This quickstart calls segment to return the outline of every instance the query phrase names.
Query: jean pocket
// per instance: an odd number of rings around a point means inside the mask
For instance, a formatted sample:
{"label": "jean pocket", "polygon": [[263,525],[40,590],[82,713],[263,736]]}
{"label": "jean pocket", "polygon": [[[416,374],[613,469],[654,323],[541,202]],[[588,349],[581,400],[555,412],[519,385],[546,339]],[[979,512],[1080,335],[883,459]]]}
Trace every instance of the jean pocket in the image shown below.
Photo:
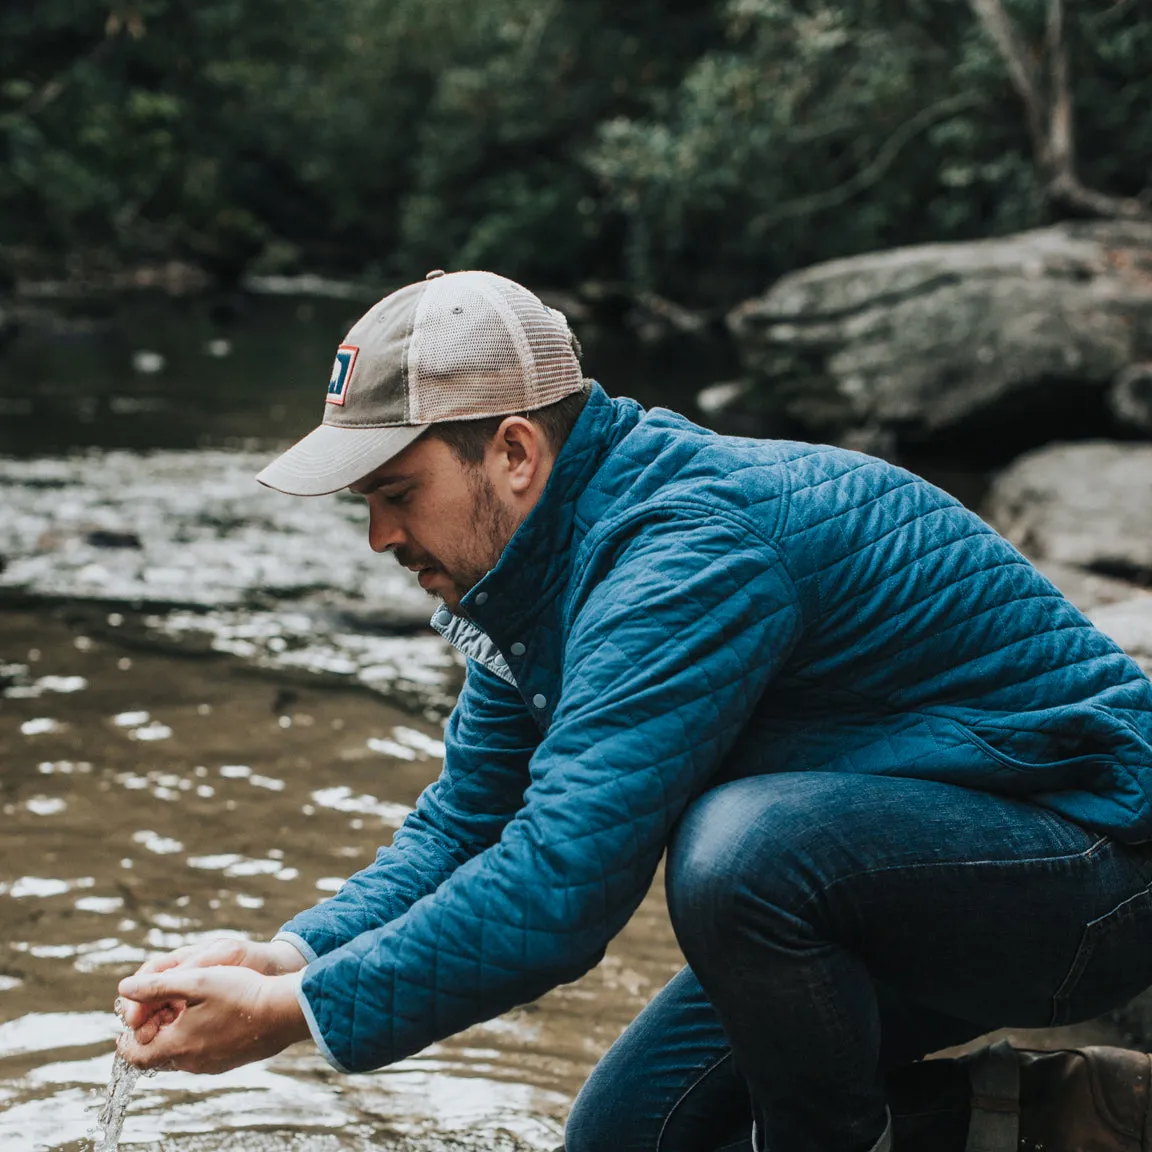
{"label": "jean pocket", "polygon": [[1152,892],[1152,884],[1128,898],[1104,915],[1085,925],[1080,943],[1067,974],[1053,997],[1052,1026],[1074,1023],[1092,1018],[1123,1004],[1152,984]]}

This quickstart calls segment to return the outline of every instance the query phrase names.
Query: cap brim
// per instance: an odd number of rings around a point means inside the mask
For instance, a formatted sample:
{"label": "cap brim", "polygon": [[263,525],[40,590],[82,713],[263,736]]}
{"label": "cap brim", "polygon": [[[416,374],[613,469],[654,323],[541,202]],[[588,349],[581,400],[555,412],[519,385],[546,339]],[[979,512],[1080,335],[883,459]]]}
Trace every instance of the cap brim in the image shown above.
{"label": "cap brim", "polygon": [[379,467],[413,442],[429,425],[358,428],[322,424],[273,461],[255,477],[260,483],[287,494],[304,496],[323,495],[341,490]]}

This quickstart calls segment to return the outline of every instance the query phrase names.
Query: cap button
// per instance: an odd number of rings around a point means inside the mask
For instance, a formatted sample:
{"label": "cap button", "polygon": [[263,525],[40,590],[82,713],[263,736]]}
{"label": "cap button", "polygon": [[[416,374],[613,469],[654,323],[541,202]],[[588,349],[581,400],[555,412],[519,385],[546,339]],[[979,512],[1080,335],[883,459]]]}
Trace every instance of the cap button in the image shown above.
{"label": "cap button", "polygon": [[444,270],[440,269],[436,269],[428,272],[425,278],[427,280],[431,280],[442,277],[446,274]]}

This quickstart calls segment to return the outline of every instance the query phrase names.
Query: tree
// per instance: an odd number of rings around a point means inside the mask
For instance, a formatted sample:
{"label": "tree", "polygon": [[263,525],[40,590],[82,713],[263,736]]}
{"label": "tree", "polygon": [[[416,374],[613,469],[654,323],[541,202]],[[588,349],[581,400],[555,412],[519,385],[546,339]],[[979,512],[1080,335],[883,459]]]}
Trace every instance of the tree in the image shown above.
{"label": "tree", "polygon": [[[1130,202],[1148,180],[1152,141],[1152,73],[1152,13],[1124,1],[1106,10],[1082,6],[1058,39],[1070,61],[1055,76],[1063,81],[1068,104],[1055,104],[1060,181],[1035,162],[1035,141],[1018,112],[1019,93],[1006,85],[1004,57],[970,7],[941,0],[730,0],[725,6],[728,44],[702,54],[660,116],[619,118],[605,123],[589,160],[629,228],[629,273],[636,282],[681,298],[732,299],[756,290],[790,268],[841,255],[927,240],[975,238],[1040,225],[1068,210],[1085,211],[1087,187]],[[1015,0],[1014,27],[1042,30],[1049,0]],[[1074,101],[1085,131],[1078,167],[1068,168],[1071,117],[1060,112]],[[1068,184],[1067,173],[1083,173],[1083,183]]]}
{"label": "tree", "polygon": [[[1096,216],[1152,220],[1152,183],[1146,186],[1139,197],[1119,196],[1090,189],[1083,184],[1077,170],[1074,103],[1070,74],[1064,0],[1047,0],[1047,26],[1041,50],[1030,50],[1001,0],[969,0],[974,12],[996,46],[1023,105],[1034,157],[1042,178],[1046,195],[1055,203]],[[1134,6],[1123,2],[1112,5],[1112,14]]]}
{"label": "tree", "polygon": [[1066,213],[1145,215],[1152,183],[1152,12],[1142,0],[967,0],[435,0],[40,0],[0,6],[0,265],[41,271],[72,262],[111,266],[178,256],[233,279],[247,269],[359,272],[384,285],[420,275],[431,267],[487,266],[539,285],[570,286],[595,277],[698,305],[721,306],[758,290],[788,269],[836,256],[912,242],[987,236],[1040,224]]}

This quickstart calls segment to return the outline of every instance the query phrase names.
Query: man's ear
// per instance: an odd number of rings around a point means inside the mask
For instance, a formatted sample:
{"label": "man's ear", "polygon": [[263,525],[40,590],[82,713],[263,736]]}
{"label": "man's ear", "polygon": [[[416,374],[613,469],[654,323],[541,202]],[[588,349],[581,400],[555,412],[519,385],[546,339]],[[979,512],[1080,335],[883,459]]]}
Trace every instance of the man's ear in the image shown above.
{"label": "man's ear", "polygon": [[547,447],[539,428],[523,416],[515,415],[504,418],[493,441],[497,458],[496,464],[513,496],[525,496],[531,494],[547,469]]}

